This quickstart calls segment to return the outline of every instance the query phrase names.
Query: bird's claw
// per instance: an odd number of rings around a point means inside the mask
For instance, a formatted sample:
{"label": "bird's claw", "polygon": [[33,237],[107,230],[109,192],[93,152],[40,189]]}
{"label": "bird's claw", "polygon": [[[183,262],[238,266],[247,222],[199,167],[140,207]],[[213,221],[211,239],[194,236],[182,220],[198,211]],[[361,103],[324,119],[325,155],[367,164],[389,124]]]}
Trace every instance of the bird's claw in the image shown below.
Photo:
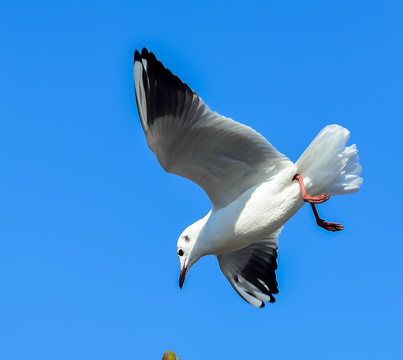
{"label": "bird's claw", "polygon": [[330,195],[326,194],[321,194],[323,195],[315,196],[310,196],[308,195],[303,198],[305,202],[307,202],[313,204],[320,204],[325,202],[330,199]]}
{"label": "bird's claw", "polygon": [[317,221],[317,225],[325,229],[326,230],[334,232],[343,230],[344,228],[345,227],[338,223],[327,222],[322,219],[320,219]]}

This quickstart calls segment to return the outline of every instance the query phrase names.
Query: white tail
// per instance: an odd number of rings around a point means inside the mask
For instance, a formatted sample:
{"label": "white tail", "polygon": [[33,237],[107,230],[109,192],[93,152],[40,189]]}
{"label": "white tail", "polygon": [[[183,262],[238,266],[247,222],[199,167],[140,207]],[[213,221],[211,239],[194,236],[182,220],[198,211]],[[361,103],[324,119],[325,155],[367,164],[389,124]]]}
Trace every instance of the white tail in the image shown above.
{"label": "white tail", "polygon": [[338,125],[328,125],[321,131],[308,147],[296,163],[299,174],[303,177],[305,186],[309,195],[316,196],[322,193],[327,193],[330,195],[340,195],[358,192],[363,180],[360,176],[362,170],[357,153],[356,144],[346,147],[345,145],[350,135],[348,130]]}

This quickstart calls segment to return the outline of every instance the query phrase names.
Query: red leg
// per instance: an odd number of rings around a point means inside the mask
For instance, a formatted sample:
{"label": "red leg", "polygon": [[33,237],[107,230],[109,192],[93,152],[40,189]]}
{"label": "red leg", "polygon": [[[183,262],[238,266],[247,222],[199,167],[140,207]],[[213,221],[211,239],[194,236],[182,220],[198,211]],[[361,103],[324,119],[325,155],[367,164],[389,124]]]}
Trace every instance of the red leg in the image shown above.
{"label": "red leg", "polygon": [[317,211],[315,204],[310,203],[318,226],[323,228],[326,230],[334,232],[343,230],[344,228],[341,224],[337,223],[335,223],[327,222],[320,218]]}
{"label": "red leg", "polygon": [[303,178],[298,174],[294,176],[293,180],[297,180],[299,182],[302,194],[304,201],[313,204],[319,204],[325,202],[331,197],[327,194],[323,194],[318,196],[311,196],[306,193],[305,187],[303,182]]}
{"label": "red leg", "polygon": [[319,204],[326,201],[331,197],[327,194],[324,194],[314,197],[307,194],[303,181],[303,178],[298,174],[294,176],[293,180],[297,180],[299,182],[303,199],[306,202],[310,203],[316,220],[318,226],[333,232],[342,230],[345,228],[340,224],[327,222],[320,218],[317,211],[315,204]]}

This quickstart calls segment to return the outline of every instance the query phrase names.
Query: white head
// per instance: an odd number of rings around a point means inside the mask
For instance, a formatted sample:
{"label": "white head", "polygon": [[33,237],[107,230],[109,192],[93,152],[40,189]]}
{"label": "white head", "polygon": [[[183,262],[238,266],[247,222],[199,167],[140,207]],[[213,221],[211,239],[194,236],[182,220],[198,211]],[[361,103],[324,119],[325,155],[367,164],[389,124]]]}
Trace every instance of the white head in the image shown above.
{"label": "white head", "polygon": [[179,279],[179,287],[182,288],[184,282],[187,274],[192,265],[196,263],[205,253],[203,253],[201,245],[199,241],[199,236],[207,219],[205,218],[199,220],[185,229],[182,233],[177,242],[177,253],[180,263],[181,269]]}

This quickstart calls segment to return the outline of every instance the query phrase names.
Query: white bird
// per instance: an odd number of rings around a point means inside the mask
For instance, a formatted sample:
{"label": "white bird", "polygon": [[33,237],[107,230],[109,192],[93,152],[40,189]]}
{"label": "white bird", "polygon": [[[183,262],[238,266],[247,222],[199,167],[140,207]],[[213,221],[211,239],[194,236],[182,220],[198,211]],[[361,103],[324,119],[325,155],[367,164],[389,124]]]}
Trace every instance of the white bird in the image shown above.
{"label": "white bird", "polygon": [[338,231],[344,229],[340,224],[327,222],[319,217],[314,205],[328,200],[330,195],[339,195],[357,192],[362,184],[361,169],[355,145],[345,147],[350,131],[338,125],[327,125],[313,141],[295,164],[277,150],[261,135],[251,128],[210,110],[200,97],[144,48],[141,53],[136,50],[134,57],[134,78],[137,107],[148,145],[166,171],[190,179],[204,189],[212,202],[212,209],[204,217],[185,229],[177,241],[177,251],[181,268],[178,286],[182,288],[187,272],[204,255],[215,255],[223,273],[240,296],[253,306],[263,307],[266,302],[275,302],[273,294],[279,293],[276,278],[278,237],[283,225],[308,201],[311,205],[318,225],[330,231]]}

